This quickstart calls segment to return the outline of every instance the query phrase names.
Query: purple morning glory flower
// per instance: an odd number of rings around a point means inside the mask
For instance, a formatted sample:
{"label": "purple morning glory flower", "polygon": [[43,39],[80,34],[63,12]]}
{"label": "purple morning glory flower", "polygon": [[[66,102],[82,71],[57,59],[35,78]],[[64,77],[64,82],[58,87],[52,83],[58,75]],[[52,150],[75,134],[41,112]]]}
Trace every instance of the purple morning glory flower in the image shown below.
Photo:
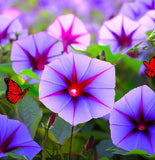
{"label": "purple morning glory flower", "polygon": [[84,55],[78,54],[74,54],[70,53],[68,54],[64,54],[50,64],[46,65],[41,78],[39,89],[39,100],[48,108],[59,115],[61,117],[72,125],[76,125],[87,121],[93,118],[102,117],[110,112],[114,102],[114,98],[115,92],[114,93],[115,81],[115,67],[108,62],[101,61],[97,59],[92,59]]}
{"label": "purple morning glory flower", "polygon": [[144,85],[134,89],[127,93],[127,94],[114,104],[114,107],[110,115],[110,122],[111,136],[112,140],[115,145],[128,151],[130,151],[134,149],[139,149],[143,150],[147,152],[151,155],[155,153],[155,115],[155,94],[148,86]]}
{"label": "purple morning glory flower", "polygon": [[139,21],[143,26],[147,27],[147,31],[151,31],[155,30],[155,10],[151,10],[147,12],[146,13]]}
{"label": "purple morning glory flower", "polygon": [[155,0],[137,0],[138,2],[143,4],[148,10],[152,10],[155,9]]}
{"label": "purple morning glory flower", "polygon": [[68,54],[68,46],[71,45],[76,49],[82,50],[86,50],[90,43],[90,34],[86,29],[84,25],[80,19],[78,18],[73,14],[69,14],[65,15],[56,17],[53,23],[47,29],[49,34],[54,37],[62,41],[63,45],[63,52],[67,52]]}
{"label": "purple morning glory flower", "polygon": [[27,36],[27,37],[20,40],[14,42],[12,47],[11,54],[11,58],[14,71],[18,74],[23,70],[32,68],[32,69],[37,75],[39,79],[40,79],[42,72],[44,68],[44,65],[48,64],[50,62],[58,56],[61,55],[62,47],[63,46],[59,43],[56,43],[57,40],[46,33],[44,32],[40,32],[33,35]]}
{"label": "purple morning glory flower", "polygon": [[147,10],[145,6],[141,3],[137,2],[127,2],[123,4],[119,12],[119,13],[124,15],[134,20],[137,20],[143,16]]}
{"label": "purple morning glory flower", "polygon": [[5,154],[9,152],[14,151],[19,154],[26,157],[31,160],[39,151],[40,153],[41,148],[31,137],[31,136],[26,126],[22,123],[16,120],[14,120],[6,119],[8,118],[4,115],[0,115],[0,158],[6,156]]}
{"label": "purple morning glory flower", "polygon": [[145,40],[146,36],[145,32],[146,30],[146,28],[142,26],[139,22],[134,21],[125,16],[120,14],[120,15],[117,16],[110,20],[105,22],[100,29],[98,37],[99,37],[98,43],[101,45],[109,45],[113,54],[116,54],[120,52],[120,50],[122,54],[128,51],[131,47],[144,40]]}
{"label": "purple morning glory flower", "polygon": [[18,3],[18,0],[0,0],[0,10],[2,10],[10,7],[16,4],[17,1]]}
{"label": "purple morning glory flower", "polygon": [[22,25],[20,23],[18,19],[13,19],[3,15],[0,15],[0,25],[1,23],[0,30],[0,44],[7,43],[8,43],[8,38],[15,39],[16,39],[16,34],[20,34],[22,31]]}

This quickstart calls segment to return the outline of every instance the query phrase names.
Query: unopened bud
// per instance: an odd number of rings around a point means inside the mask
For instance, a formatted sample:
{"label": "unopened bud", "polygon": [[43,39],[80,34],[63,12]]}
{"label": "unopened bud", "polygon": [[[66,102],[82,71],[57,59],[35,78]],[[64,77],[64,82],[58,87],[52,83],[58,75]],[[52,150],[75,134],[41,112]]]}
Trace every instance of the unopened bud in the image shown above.
{"label": "unopened bud", "polygon": [[55,121],[56,115],[57,114],[53,112],[50,117],[49,122],[50,127]]}
{"label": "unopened bud", "polygon": [[89,151],[87,150],[91,149],[92,146],[94,141],[94,136],[91,136],[89,139],[89,140],[86,147],[86,151]]}

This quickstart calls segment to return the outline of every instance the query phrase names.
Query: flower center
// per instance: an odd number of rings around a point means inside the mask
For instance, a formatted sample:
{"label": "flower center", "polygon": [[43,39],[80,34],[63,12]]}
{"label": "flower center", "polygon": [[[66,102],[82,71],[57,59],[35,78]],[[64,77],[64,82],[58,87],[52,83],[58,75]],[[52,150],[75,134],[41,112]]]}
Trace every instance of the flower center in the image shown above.
{"label": "flower center", "polygon": [[140,131],[144,131],[146,128],[146,127],[144,124],[140,124],[138,127],[139,132]]}
{"label": "flower center", "polygon": [[39,63],[38,65],[37,63],[37,69],[39,70],[43,70],[44,68],[44,64]]}
{"label": "flower center", "polygon": [[77,97],[79,94],[79,90],[76,88],[73,88],[69,89],[69,94],[73,97]]}
{"label": "flower center", "polygon": [[129,46],[131,44],[130,40],[126,39],[121,41],[122,46]]}

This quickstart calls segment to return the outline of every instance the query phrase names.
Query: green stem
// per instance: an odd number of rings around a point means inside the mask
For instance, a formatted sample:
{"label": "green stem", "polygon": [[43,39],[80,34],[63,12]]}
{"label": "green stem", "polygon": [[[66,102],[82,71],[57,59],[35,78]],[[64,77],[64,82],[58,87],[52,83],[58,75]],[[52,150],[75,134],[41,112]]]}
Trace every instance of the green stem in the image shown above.
{"label": "green stem", "polygon": [[17,105],[14,105],[14,109],[17,120],[19,120],[18,108]]}
{"label": "green stem", "polygon": [[3,115],[7,115],[7,114],[3,107],[0,105],[0,109]]}
{"label": "green stem", "polygon": [[71,160],[71,155],[72,145],[73,133],[74,127],[73,125],[71,131],[70,144],[69,152],[69,156],[68,160]]}
{"label": "green stem", "polygon": [[46,150],[46,143],[48,136],[48,130],[50,129],[45,127],[45,133],[42,145],[43,150],[42,148],[42,160],[46,160],[46,155],[45,152],[46,154],[45,148]]}
{"label": "green stem", "polygon": [[64,159],[62,152],[62,148],[61,147],[63,146],[59,145],[60,146],[59,150],[60,148],[60,154],[61,160],[65,160]]}
{"label": "green stem", "polygon": [[132,49],[133,49],[138,46],[142,43],[146,41],[142,41],[140,42],[132,47],[133,48],[128,49],[119,59],[115,61],[114,65],[118,64],[119,61],[123,59],[121,58],[125,57],[123,56],[126,55],[126,53],[127,53]]}

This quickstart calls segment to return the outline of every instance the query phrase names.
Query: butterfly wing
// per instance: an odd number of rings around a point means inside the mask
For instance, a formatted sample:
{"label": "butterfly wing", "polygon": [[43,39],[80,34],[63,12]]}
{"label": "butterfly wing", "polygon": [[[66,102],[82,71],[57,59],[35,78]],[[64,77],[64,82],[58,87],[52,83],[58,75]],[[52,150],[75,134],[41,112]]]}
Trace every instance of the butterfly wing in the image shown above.
{"label": "butterfly wing", "polygon": [[22,99],[23,97],[30,88],[31,87],[26,88],[22,93],[22,91],[21,87],[15,82],[12,80],[8,78],[5,78],[4,80],[7,85],[6,97],[9,102],[14,104],[17,103],[18,103],[19,99]]}
{"label": "butterfly wing", "polygon": [[148,69],[146,69],[145,72],[148,77],[153,77],[152,71]]}
{"label": "butterfly wing", "polygon": [[147,68],[146,67],[145,72],[148,77],[152,77],[151,73],[150,66],[145,60],[143,63]]}
{"label": "butterfly wing", "polygon": [[145,70],[146,75],[149,77],[154,77],[155,75],[155,57],[152,57],[150,60],[149,65],[145,60],[143,63],[147,68]]}
{"label": "butterfly wing", "polygon": [[23,97],[30,88],[29,86],[28,88],[24,89],[20,96],[21,100]]}
{"label": "butterfly wing", "polygon": [[150,68],[151,70],[155,70],[155,57],[152,57],[150,60]]}

